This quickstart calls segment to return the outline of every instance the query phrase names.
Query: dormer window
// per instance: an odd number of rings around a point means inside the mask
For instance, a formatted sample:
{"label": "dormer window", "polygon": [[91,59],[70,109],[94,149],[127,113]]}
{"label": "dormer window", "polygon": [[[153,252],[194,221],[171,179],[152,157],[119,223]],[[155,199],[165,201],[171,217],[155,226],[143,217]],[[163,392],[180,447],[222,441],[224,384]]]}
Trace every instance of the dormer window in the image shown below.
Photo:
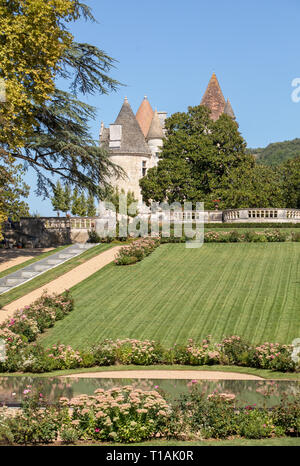
{"label": "dormer window", "polygon": [[142,176],[143,178],[146,174],[147,170],[146,163],[147,163],[146,161],[142,161]]}

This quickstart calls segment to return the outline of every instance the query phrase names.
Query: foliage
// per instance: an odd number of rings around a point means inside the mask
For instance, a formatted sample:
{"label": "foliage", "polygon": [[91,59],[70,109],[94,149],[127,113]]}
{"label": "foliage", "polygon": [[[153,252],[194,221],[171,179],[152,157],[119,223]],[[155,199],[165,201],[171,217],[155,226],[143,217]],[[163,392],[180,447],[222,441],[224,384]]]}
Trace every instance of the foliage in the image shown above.
{"label": "foliage", "polygon": [[120,192],[118,187],[114,188],[108,189],[108,191],[104,202],[112,203],[115,209],[116,214],[120,214],[120,195],[125,199],[126,204],[123,208],[125,207],[126,211],[124,214],[130,217],[134,217],[138,215],[138,211],[137,207],[138,203],[137,199],[135,197],[134,192],[129,190],[126,194],[123,188]]}
{"label": "foliage", "polygon": [[283,396],[279,405],[274,408],[273,417],[275,425],[282,428],[285,434],[290,435],[300,436],[300,397],[298,396],[291,400],[284,396]]}
{"label": "foliage", "polygon": [[144,391],[140,389],[135,389],[129,385],[121,388],[116,387],[106,391],[102,389],[97,389],[93,396],[83,395],[73,399],[69,402],[65,397],[60,400],[62,405],[72,409],[70,416],[70,424],[77,430],[79,438],[92,438],[97,440],[101,440],[130,443],[150,439],[154,437],[163,436],[171,409],[163,397],[156,391]]}
{"label": "foliage", "polygon": [[96,211],[95,202],[93,194],[89,194],[86,201],[87,211],[87,216],[89,217],[93,217],[96,215]]}
{"label": "foliage", "polygon": [[214,196],[220,199],[219,209],[234,208],[248,208],[261,206],[266,207],[272,207],[276,206],[277,208],[286,206],[286,200],[283,195],[280,177],[279,173],[272,168],[259,165],[253,166],[241,166],[231,169],[226,176],[223,177],[215,191]]}
{"label": "foliage", "polygon": [[[76,96],[79,91],[83,95],[96,93],[105,94],[116,89],[119,83],[106,74],[114,67],[114,60],[103,51],[90,44],[76,42],[68,29],[69,22],[81,19],[94,20],[89,7],[76,0],[50,0],[46,2],[39,0],[17,0],[13,2],[5,2],[0,11],[0,22],[2,34],[0,40],[1,56],[0,77],[5,79],[7,97],[0,110],[1,148],[1,156],[10,155],[24,162],[26,167],[33,167],[37,176],[37,193],[47,196],[49,187],[54,188],[52,175],[56,173],[64,182],[79,186],[99,196],[108,188],[108,174],[119,173],[119,169],[109,160],[107,153],[89,134],[88,120],[95,117],[95,108],[80,101]],[[71,93],[60,90],[55,86],[56,78],[62,78],[68,82]]]}
{"label": "foliage", "polygon": [[14,415],[7,416],[6,419],[7,426],[12,435],[14,443],[24,445],[45,444],[49,444],[56,440],[58,435],[59,427],[63,419],[62,412],[63,411],[54,406],[50,406],[44,402],[44,397],[42,393],[32,391],[30,384],[24,391],[24,400],[22,404],[22,409],[17,411]]}
{"label": "foliage", "polygon": [[86,214],[87,206],[85,197],[84,192],[78,193],[78,189],[76,188],[75,188],[73,193],[72,200],[72,215],[76,215],[82,217],[86,216]]}
{"label": "foliage", "polygon": [[0,363],[1,370],[6,371],[11,371],[20,370],[36,372],[43,372],[46,370],[50,370],[44,350],[39,346],[33,346],[26,343],[35,341],[38,335],[54,325],[54,322],[61,319],[73,309],[73,301],[68,292],[61,295],[55,295],[49,296],[45,294],[29,306],[27,306],[21,310],[15,312],[12,317],[3,322],[0,326],[0,338],[6,342],[6,360]]}
{"label": "foliage", "polygon": [[274,143],[269,144],[266,148],[248,149],[248,151],[256,156],[257,163],[262,165],[275,167],[291,159],[300,155],[300,138],[296,139]]}
{"label": "foliage", "polygon": [[116,265],[128,265],[142,260],[151,253],[158,247],[160,243],[159,239],[149,238],[143,238],[135,241],[126,246],[123,246],[118,252],[114,261]]}
{"label": "foliage", "polygon": [[131,385],[120,387],[114,387],[108,390],[97,389],[92,396],[80,395],[71,399],[61,397],[58,404],[50,405],[39,389],[35,390],[29,385],[24,389],[22,407],[12,413],[6,408],[0,408],[0,444],[14,444],[25,445],[50,444],[60,439],[63,444],[75,444],[78,440],[89,441],[130,443],[157,438],[172,438],[184,440],[211,438],[223,439],[237,437],[259,439],[284,436],[300,436],[300,400],[298,395],[288,398],[285,393],[279,403],[270,409],[249,405],[245,406],[237,400],[233,393],[217,391],[207,394],[203,392],[196,381],[188,382],[189,392],[181,394],[178,398],[170,402],[161,390],[143,390]]}
{"label": "foliage", "polygon": [[166,120],[166,137],[157,167],[148,170],[147,174],[140,182],[143,198],[148,203],[152,200],[156,201],[181,202],[188,200],[192,202],[204,201],[207,208],[214,207],[217,190],[224,179],[227,179],[235,168],[250,168],[254,166],[254,160],[252,156],[246,154],[246,144],[239,132],[237,124],[228,115],[222,115],[215,123],[210,117],[207,107],[201,106],[189,107],[187,113],[176,113]]}
{"label": "foliage", "polygon": [[204,233],[204,242],[211,243],[221,243],[244,242],[254,243],[261,242],[284,242],[288,240],[295,241],[296,236],[292,235],[288,235],[284,232],[279,231],[281,230],[274,230],[258,231],[249,230],[244,233],[240,233],[235,230],[231,231],[208,231]]}
{"label": "foliage", "polygon": [[63,22],[76,19],[75,2],[68,0],[50,0],[46,2],[39,0],[14,0],[1,2],[0,13],[0,26],[1,30],[0,43],[0,77],[5,80],[6,92],[6,102],[0,108],[0,116],[2,121],[0,141],[12,147],[22,146],[25,137],[32,134],[32,127],[34,123],[34,117],[32,113],[32,103],[43,104],[53,93],[55,87],[54,78],[59,69],[59,62],[66,49],[72,45],[72,35],[62,26]]}
{"label": "foliage", "polygon": [[280,165],[280,170],[282,174],[283,182],[282,180],[284,197],[286,202],[286,205],[291,208],[300,208],[300,155],[294,159],[286,161],[281,167]]}
{"label": "foliage", "polygon": [[29,205],[21,198],[27,198],[29,194],[29,186],[22,181],[22,178],[24,171],[21,164],[15,164],[14,158],[6,157],[1,159],[0,170],[0,214],[2,218],[10,218],[14,221],[18,220],[23,216],[29,216]]}
{"label": "foliage", "polygon": [[58,212],[59,214],[59,211],[63,211],[64,207],[64,191],[59,180],[58,180],[54,189],[53,190],[53,196],[51,199],[53,210]]}

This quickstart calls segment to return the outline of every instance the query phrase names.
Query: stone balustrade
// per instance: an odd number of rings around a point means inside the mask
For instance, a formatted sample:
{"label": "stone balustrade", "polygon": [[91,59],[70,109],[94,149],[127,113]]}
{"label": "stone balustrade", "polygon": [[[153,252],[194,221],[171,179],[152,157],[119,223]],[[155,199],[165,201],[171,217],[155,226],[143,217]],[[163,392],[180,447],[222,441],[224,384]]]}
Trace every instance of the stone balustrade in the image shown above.
{"label": "stone balustrade", "polygon": [[223,211],[223,222],[228,223],[240,222],[245,223],[243,222],[266,223],[268,222],[273,223],[295,223],[300,222],[300,209],[271,208],[249,208],[247,209],[232,209]]}

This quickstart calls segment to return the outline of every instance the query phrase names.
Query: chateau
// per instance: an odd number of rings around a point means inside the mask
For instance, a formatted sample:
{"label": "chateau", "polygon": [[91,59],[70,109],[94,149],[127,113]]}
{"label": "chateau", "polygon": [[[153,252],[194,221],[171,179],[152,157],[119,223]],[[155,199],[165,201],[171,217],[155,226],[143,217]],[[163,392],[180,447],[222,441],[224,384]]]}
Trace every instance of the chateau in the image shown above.
{"label": "chateau", "polygon": [[[100,139],[100,144],[106,146],[109,150],[110,156],[112,161],[123,169],[126,175],[124,178],[112,179],[111,184],[120,190],[124,189],[125,193],[129,191],[133,192],[137,200],[141,203],[142,199],[140,190],[139,181],[146,173],[148,169],[157,165],[165,133],[164,123],[168,113],[164,111],[154,111],[146,96],[145,96],[136,114],[134,114],[126,96],[119,114],[114,123],[107,128],[101,122]],[[211,117],[215,122],[223,112],[236,119],[229,100],[229,98],[226,102],[215,73],[213,73],[206,90],[202,99],[201,104],[207,106],[211,111]]]}

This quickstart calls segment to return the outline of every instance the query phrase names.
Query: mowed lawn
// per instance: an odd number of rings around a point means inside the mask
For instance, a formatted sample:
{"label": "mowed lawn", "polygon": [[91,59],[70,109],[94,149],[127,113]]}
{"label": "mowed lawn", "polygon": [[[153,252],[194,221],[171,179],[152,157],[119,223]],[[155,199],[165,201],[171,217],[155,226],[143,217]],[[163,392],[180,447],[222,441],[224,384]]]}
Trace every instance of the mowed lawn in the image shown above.
{"label": "mowed lawn", "polygon": [[300,338],[300,243],[235,243],[231,244],[206,244],[200,249],[187,249],[184,244],[170,244],[162,245],[143,261],[132,266],[121,266],[109,265],[73,288],[72,293],[75,300],[75,310],[41,338],[45,345],[61,342],[78,348],[87,346],[107,338],[155,339],[166,345],[186,342],[190,337],[198,341],[210,334],[216,341],[233,334],[245,337],[253,343],[274,342],[291,343],[294,338]]}

